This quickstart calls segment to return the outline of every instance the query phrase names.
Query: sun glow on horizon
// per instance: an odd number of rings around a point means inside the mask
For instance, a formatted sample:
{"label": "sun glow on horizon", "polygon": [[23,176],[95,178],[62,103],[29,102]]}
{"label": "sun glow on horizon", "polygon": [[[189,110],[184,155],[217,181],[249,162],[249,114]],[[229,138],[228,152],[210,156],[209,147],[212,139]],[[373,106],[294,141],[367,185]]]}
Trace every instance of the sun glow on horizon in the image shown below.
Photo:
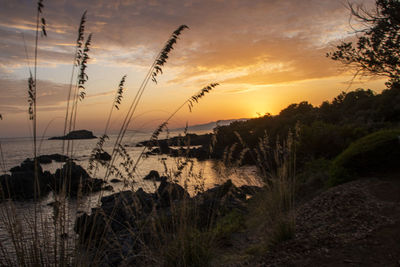
{"label": "sun glow on horizon", "polygon": [[[127,73],[126,89],[120,110],[113,115],[114,125],[123,117],[158,52],[177,25],[186,24],[191,28],[182,34],[170,54],[157,83],[149,83],[139,105],[138,114],[146,114],[137,118],[138,126],[154,128],[187,99],[209,83],[217,82],[221,84],[196,105],[191,113],[186,109],[170,122],[174,125],[184,125],[186,121],[195,124],[227,119],[256,117],[268,113],[275,115],[290,104],[305,101],[318,106],[324,101],[330,101],[342,91],[355,89],[359,87],[370,88],[378,92],[385,88],[382,79],[349,86],[343,83],[349,80],[348,73],[338,72],[339,66],[324,56],[340,38],[347,35],[348,11],[340,3],[326,0],[315,2],[312,9],[304,2],[289,5],[283,1],[268,1],[225,4],[219,1],[203,1],[198,3],[195,8],[191,5],[179,6],[174,2],[152,5],[146,2],[117,4],[110,9],[106,3],[89,4],[86,32],[94,32],[87,70],[89,79],[86,85],[86,98],[78,106],[78,123],[95,131],[102,129],[113,99],[113,95],[122,76]],[[24,44],[20,35],[23,31],[30,66],[34,49],[34,2],[30,5],[6,0],[0,12],[0,28],[4,33],[0,50],[0,113],[3,117],[1,135],[29,135],[28,131],[20,133],[27,123],[27,79],[29,75]],[[75,12],[83,6],[81,2],[70,0],[68,10],[63,2],[51,1],[45,7],[48,37],[39,39],[38,64],[38,117],[42,125],[65,114],[66,94],[70,77],[74,43],[81,13]],[[56,119],[49,131],[60,132],[63,121]],[[170,14],[165,15],[167,5]],[[226,16],[220,17],[222,11]]]}

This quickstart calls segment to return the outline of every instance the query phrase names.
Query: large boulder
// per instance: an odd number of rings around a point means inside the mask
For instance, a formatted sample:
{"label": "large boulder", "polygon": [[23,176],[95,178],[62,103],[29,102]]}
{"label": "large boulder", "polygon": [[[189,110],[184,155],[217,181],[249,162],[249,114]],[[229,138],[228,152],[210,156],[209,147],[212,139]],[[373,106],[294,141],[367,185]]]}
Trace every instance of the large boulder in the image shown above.
{"label": "large boulder", "polygon": [[[76,219],[74,229],[78,233],[80,242],[90,244],[91,251],[97,257],[93,259],[101,262],[103,266],[135,265],[137,260],[139,260],[145,249],[156,249],[159,242],[170,235],[174,235],[179,228],[179,219],[193,220],[198,227],[215,223],[215,217],[211,218],[208,214],[216,215],[210,208],[220,210],[235,209],[234,205],[239,205],[247,200],[247,195],[260,190],[255,187],[235,187],[230,180],[217,188],[211,189],[196,197],[191,198],[184,188],[179,185],[163,179],[155,193],[148,193],[139,188],[136,192],[125,191],[101,198],[101,207],[93,208],[90,215],[85,213]],[[223,208],[225,204],[229,208]]]}
{"label": "large boulder", "polygon": [[57,162],[66,162],[69,158],[69,157],[64,155],[58,154],[51,154],[47,155],[41,155],[37,157],[39,163],[44,164],[48,164],[52,162],[53,160]]}
{"label": "large boulder", "polygon": [[101,179],[91,178],[87,172],[81,166],[70,160],[60,169],[57,169],[54,175],[54,178],[50,184],[52,188],[55,192],[59,192],[62,190],[66,190],[69,196],[76,196],[81,187],[82,193],[87,193],[99,191],[102,189],[102,186],[105,182]]}
{"label": "large boulder", "polygon": [[181,186],[179,184],[168,182],[167,179],[162,179],[158,189],[157,188],[156,194],[158,198],[158,204],[162,207],[167,207],[171,206],[172,203],[184,200],[185,199],[190,199],[190,196],[186,190]]}
{"label": "large boulder", "polygon": [[[2,198],[27,199],[31,199],[36,197],[40,197],[45,195],[51,190],[48,186],[49,181],[52,179],[52,175],[47,171],[43,172],[42,168],[38,162],[35,171],[35,164],[34,160],[27,159],[18,166],[14,167],[10,169],[11,175],[4,175],[0,176],[0,182],[2,189]],[[34,188],[36,183],[36,189]]]}
{"label": "large boulder", "polygon": [[79,235],[80,241],[84,243],[95,240],[95,242],[101,242],[97,238],[102,236],[106,236],[123,231],[127,229],[134,231],[138,230],[138,223],[146,218],[148,214],[150,214],[156,202],[155,194],[146,193],[141,187],[136,192],[128,191],[119,192],[102,198],[101,201],[101,207],[92,209],[91,215],[84,214],[77,218],[74,229]]}
{"label": "large boulder", "polygon": [[228,213],[234,210],[244,213],[247,212],[247,203],[248,198],[252,196],[261,190],[261,188],[254,186],[247,186],[237,187],[233,184],[231,180],[227,180],[224,184],[217,186],[195,196],[194,199],[195,200],[198,212],[198,224],[202,227],[207,226],[214,221],[213,218],[226,215]]}
{"label": "large boulder", "polygon": [[146,180],[161,181],[161,178],[158,172],[159,171],[152,170],[142,179]]}
{"label": "large boulder", "polygon": [[100,152],[95,155],[95,159],[102,161],[110,161],[111,159],[111,155],[105,151],[104,152]]}
{"label": "large boulder", "polygon": [[150,215],[153,210],[168,209],[172,203],[176,203],[186,198],[190,199],[189,194],[178,184],[168,182],[164,179],[155,193],[147,193],[140,187],[136,192],[128,191],[120,192],[101,198],[101,207],[92,209],[91,215],[84,214],[77,219],[75,226],[75,230],[80,236],[81,242],[86,242],[90,238],[97,238],[92,234],[95,227],[96,232],[106,234],[110,232],[116,233],[128,228],[133,231],[137,230],[138,225]]}

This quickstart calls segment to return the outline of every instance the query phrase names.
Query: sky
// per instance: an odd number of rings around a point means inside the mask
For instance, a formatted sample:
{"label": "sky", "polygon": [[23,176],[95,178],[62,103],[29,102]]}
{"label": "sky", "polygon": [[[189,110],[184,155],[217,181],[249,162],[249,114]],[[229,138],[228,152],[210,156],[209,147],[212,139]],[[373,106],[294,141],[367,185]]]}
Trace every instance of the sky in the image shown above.
{"label": "sky", "polygon": [[[385,88],[383,79],[365,77],[349,83],[354,72],[324,56],[342,41],[354,38],[354,29],[359,26],[356,21],[350,19],[346,1],[338,0],[168,0],[44,0],[43,16],[46,21],[47,37],[39,37],[37,79],[38,131],[39,135],[62,135],[78,27],[82,13],[87,10],[85,37],[91,32],[93,36],[87,72],[89,79],[86,85],[86,98],[78,104],[76,128],[91,130],[98,134],[103,132],[120,79],[127,74],[124,94],[120,110],[114,110],[109,131],[116,131],[154,59],[174,30],[182,24],[189,26],[189,30],[184,30],[163,68],[163,74],[158,77],[158,83],[149,83],[142,97],[129,128],[136,131],[152,130],[160,124],[184,102],[206,85],[216,82],[220,84],[194,106],[192,112],[185,106],[170,121],[170,128],[192,125],[227,119],[251,118],[261,116],[267,113],[276,114],[291,103],[307,101],[316,106],[344,91],[367,87],[378,93]],[[33,67],[35,36],[36,1],[20,0],[0,0],[0,111],[1,117],[0,137],[31,136],[32,123],[28,115],[28,85],[29,69]],[[374,5],[374,0],[351,1],[371,9]]]}

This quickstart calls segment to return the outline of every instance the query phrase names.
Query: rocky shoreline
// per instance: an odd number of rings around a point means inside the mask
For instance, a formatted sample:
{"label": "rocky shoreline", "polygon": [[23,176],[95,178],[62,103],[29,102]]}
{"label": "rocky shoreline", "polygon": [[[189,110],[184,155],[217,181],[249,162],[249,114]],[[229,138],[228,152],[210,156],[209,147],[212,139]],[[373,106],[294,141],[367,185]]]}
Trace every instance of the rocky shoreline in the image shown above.
{"label": "rocky shoreline", "polygon": [[[144,253],[149,249],[156,249],[165,236],[174,235],[181,229],[176,223],[177,218],[183,219],[188,218],[196,221],[190,223],[193,231],[211,228],[218,219],[233,211],[246,214],[248,199],[262,189],[254,186],[245,186],[237,187],[229,180],[223,184],[191,197],[187,191],[180,185],[169,182],[163,177],[160,185],[154,193],[148,193],[140,188],[135,191],[125,191],[101,198],[101,207],[91,209],[90,215],[85,213],[76,219],[75,230],[81,243],[91,246],[91,253],[96,254],[97,260],[101,266],[127,266],[148,261]],[[161,230],[156,227],[166,227],[170,228]],[[184,217],[181,212],[185,212]]]}
{"label": "rocky shoreline", "polygon": [[[80,189],[82,193],[88,193],[102,190],[105,183],[102,179],[93,178],[80,166],[66,156],[55,154],[51,155],[44,155],[38,157],[36,169],[36,176],[35,173],[35,164],[34,160],[28,158],[21,163],[21,164],[10,169],[10,174],[0,175],[0,183],[2,190],[0,193],[0,200],[11,198],[21,200],[28,200],[45,196],[51,191],[56,192],[60,192],[63,186],[68,182],[69,187],[67,195],[75,197]],[[57,169],[54,174],[43,170],[39,163],[45,164],[50,163],[52,159],[58,162],[66,162],[61,168]],[[35,192],[35,176],[37,179],[37,187]]]}
{"label": "rocky shoreline", "polygon": [[212,140],[213,134],[203,134],[199,135],[195,134],[188,134],[184,136],[177,136],[166,139],[162,139],[153,141],[143,141],[136,144],[137,147],[141,147],[146,146],[149,151],[145,153],[147,156],[163,154],[173,157],[182,157],[195,158],[199,160],[204,160],[209,159],[211,154],[210,147]]}

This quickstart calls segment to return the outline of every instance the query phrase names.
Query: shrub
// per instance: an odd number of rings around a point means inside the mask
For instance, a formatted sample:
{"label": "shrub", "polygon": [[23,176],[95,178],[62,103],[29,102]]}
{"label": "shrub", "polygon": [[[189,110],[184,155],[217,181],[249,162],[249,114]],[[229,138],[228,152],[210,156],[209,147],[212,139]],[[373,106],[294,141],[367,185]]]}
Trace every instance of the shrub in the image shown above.
{"label": "shrub", "polygon": [[375,132],[359,139],[353,143],[334,159],[331,170],[331,177],[329,181],[329,185],[333,186],[350,180],[357,175],[365,175],[372,172],[390,170],[397,167],[400,157],[400,129],[387,129]]}

